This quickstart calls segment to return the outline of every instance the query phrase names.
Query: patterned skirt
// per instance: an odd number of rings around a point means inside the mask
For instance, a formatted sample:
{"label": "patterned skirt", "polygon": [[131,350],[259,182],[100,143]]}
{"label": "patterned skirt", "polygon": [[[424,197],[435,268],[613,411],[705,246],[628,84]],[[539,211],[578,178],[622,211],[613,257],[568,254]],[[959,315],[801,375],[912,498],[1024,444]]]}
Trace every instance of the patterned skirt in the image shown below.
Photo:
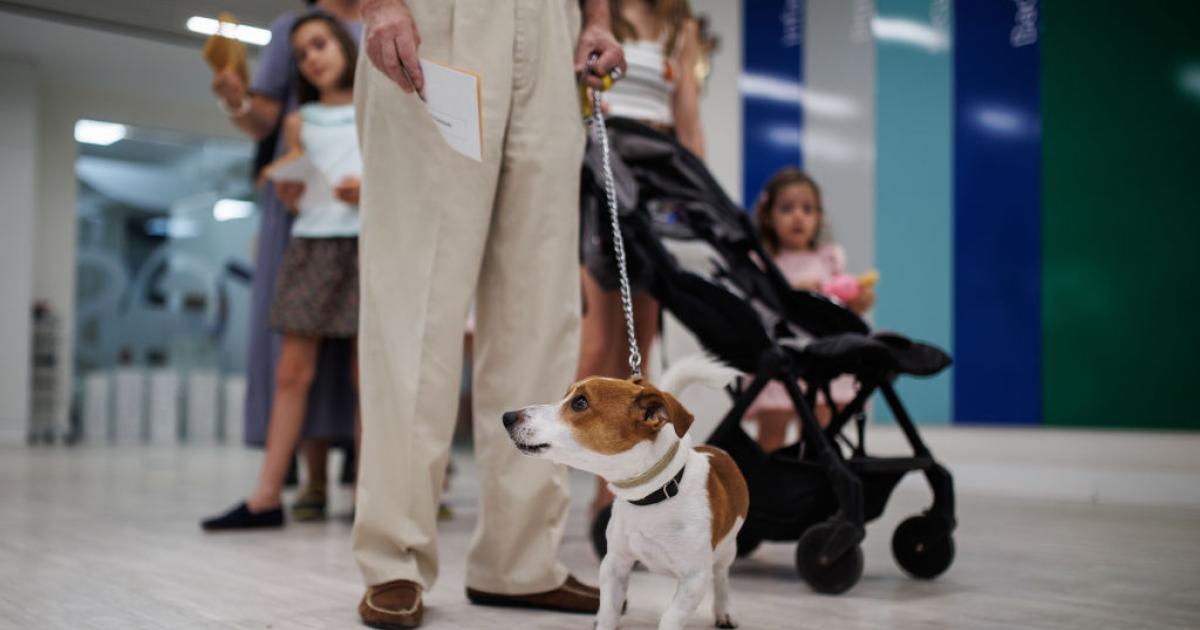
{"label": "patterned skirt", "polygon": [[357,335],[359,299],[359,280],[358,239],[353,237],[343,238],[312,238],[292,237],[287,245],[277,277],[270,318],[272,327],[282,333],[321,338],[351,337]]}

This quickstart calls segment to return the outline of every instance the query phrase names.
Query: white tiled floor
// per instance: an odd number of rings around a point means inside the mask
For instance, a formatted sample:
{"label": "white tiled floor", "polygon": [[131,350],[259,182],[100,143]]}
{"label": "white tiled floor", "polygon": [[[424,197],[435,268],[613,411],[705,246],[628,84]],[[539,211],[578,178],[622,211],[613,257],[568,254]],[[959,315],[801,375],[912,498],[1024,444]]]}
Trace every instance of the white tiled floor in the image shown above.
{"label": "white tiled floor", "polygon": [[[263,533],[203,535],[197,519],[229,505],[246,491],[258,464],[257,452],[225,447],[99,446],[79,448],[0,448],[0,628],[357,628],[355,605],[362,589],[349,550],[349,524],[339,519]],[[945,576],[933,582],[916,582],[902,575],[891,559],[889,544],[894,524],[925,506],[928,497],[919,484],[902,485],[884,517],[870,526],[865,546],[866,574],[855,588],[839,598],[812,594],[794,575],[792,544],[771,544],[735,566],[734,602],[744,628],[878,629],[990,628],[1200,628],[1200,509],[1111,505],[1057,500],[1003,498],[968,492],[959,497],[958,561]],[[449,497],[459,516],[442,527],[442,578],[428,597],[428,628],[591,628],[590,617],[472,608],[462,595],[464,554],[474,520],[472,467],[469,457],[458,457],[460,471]],[[582,507],[591,492],[588,478],[573,477],[576,498],[563,551],[564,560],[581,578],[594,583],[596,567],[587,539]],[[653,628],[674,584],[667,578],[637,573],[624,628]],[[688,627],[712,627],[705,603]],[[335,514],[348,511],[349,493],[338,494]]]}

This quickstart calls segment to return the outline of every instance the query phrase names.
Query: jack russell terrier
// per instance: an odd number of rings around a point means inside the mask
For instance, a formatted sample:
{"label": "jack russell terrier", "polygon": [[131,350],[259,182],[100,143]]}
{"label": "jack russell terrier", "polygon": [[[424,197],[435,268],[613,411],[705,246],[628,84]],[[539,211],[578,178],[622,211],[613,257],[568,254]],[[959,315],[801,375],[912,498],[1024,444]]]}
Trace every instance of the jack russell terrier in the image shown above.
{"label": "jack russell terrier", "polygon": [[637,377],[630,380],[590,377],[573,385],[563,400],[504,413],[503,423],[517,448],[526,455],[541,457],[604,477],[616,498],[606,535],[608,551],[600,566],[600,605],[596,625],[599,630],[617,629],[633,565],[638,560],[651,571],[675,576],[680,581],[674,597],[659,623],[660,630],[681,629],[703,598],[711,579],[714,588],[713,611],[717,628],[736,628],[729,600],[729,568],[736,556],[736,538],[748,511],[748,490],[741,472],[727,453],[711,446],[693,446],[688,430],[694,418],[673,396],[695,381],[721,388],[739,373],[700,355],[680,361],[663,376],[661,390]]}

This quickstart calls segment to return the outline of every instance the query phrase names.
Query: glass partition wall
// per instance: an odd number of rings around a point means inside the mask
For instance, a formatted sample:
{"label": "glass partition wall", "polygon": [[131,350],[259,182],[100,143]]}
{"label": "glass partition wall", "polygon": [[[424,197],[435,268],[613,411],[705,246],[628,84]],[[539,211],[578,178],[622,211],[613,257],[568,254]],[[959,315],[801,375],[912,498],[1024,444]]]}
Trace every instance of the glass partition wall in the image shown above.
{"label": "glass partition wall", "polygon": [[246,142],[82,120],[75,129],[80,152],[76,163],[78,232],[74,362],[71,437],[93,442],[156,442],[238,440],[240,435],[254,240],[258,218],[251,172],[253,145]]}

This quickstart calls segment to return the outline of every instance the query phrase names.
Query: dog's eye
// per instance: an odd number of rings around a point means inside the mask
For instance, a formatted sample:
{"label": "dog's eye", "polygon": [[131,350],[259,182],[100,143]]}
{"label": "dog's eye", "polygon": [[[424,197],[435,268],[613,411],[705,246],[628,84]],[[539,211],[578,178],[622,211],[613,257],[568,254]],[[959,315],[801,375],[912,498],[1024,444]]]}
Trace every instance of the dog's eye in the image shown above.
{"label": "dog's eye", "polygon": [[583,395],[578,395],[571,402],[571,407],[574,412],[581,412],[586,411],[589,405],[587,398]]}

